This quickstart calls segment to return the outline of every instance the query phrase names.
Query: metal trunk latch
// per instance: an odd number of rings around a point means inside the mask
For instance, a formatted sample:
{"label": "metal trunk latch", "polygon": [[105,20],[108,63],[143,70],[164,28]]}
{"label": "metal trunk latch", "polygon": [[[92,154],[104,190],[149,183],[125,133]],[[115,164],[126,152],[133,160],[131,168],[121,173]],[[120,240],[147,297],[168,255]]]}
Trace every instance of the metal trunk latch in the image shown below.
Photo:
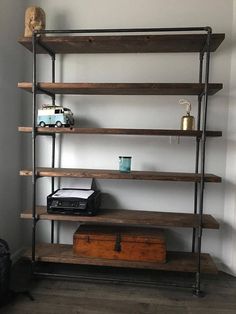
{"label": "metal trunk latch", "polygon": [[117,252],[121,252],[121,235],[118,233],[116,236],[116,238],[114,250]]}

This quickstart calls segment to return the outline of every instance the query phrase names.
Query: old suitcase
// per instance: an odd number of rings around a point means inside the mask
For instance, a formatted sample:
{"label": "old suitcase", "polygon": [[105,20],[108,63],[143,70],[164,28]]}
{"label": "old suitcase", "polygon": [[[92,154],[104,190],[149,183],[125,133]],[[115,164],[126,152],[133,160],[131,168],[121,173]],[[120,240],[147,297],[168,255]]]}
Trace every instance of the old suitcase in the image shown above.
{"label": "old suitcase", "polygon": [[160,229],[131,228],[108,226],[81,225],[74,234],[73,239],[73,250],[75,254],[81,257],[113,259],[131,261],[133,261],[163,263],[166,261],[166,245],[163,231]]}

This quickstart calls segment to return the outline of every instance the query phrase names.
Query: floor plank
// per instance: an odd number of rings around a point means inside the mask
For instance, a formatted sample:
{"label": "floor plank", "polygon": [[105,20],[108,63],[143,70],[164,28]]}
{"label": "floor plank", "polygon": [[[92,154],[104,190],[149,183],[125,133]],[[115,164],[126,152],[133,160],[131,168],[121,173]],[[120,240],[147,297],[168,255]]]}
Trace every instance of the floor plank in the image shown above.
{"label": "floor plank", "polygon": [[[232,314],[236,312],[236,278],[221,272],[217,275],[203,275],[202,282],[202,288],[206,293],[205,298],[197,298],[192,295],[191,289],[187,289],[172,287],[158,287],[158,280],[162,281],[163,279],[176,281],[180,281],[187,284],[191,283],[194,278],[189,275],[176,273],[160,272],[150,272],[136,271],[130,272],[122,270],[113,273],[108,269],[104,269],[108,276],[113,276],[114,281],[106,283],[103,271],[99,268],[95,267],[70,268],[72,274],[76,271],[83,275],[89,274],[95,276],[96,280],[84,280],[86,279],[75,280],[44,278],[31,278],[31,264],[25,260],[19,262],[14,267],[12,271],[12,278],[11,287],[16,291],[23,291],[28,290],[35,299],[33,302],[24,294],[15,294],[10,303],[0,309],[0,314],[68,314],[145,314],[173,313],[180,314],[198,314],[202,313],[213,314]],[[152,284],[139,285],[119,283],[115,280],[119,278],[138,279],[143,279],[152,280]],[[70,269],[63,269],[67,274]],[[104,280],[97,280],[102,277]]]}

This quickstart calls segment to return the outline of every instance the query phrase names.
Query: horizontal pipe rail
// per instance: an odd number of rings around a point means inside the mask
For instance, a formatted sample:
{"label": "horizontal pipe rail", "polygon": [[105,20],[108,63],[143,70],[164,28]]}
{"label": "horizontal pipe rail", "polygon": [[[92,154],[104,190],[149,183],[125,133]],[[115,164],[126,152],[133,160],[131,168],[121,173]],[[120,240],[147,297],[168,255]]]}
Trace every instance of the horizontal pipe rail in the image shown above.
{"label": "horizontal pipe rail", "polygon": [[135,33],[144,32],[142,33],[151,32],[181,32],[188,31],[186,32],[196,31],[200,31],[211,32],[211,28],[208,26],[204,27],[190,27],[170,28],[135,28],[115,29],[82,29],[62,30],[35,30],[34,33],[37,34],[74,34],[78,33],[80,34],[97,33],[95,34],[102,33]]}
{"label": "horizontal pipe rail", "polygon": [[76,280],[80,279],[90,281],[110,282],[115,283],[127,284],[139,286],[145,286],[166,287],[176,287],[180,288],[193,289],[194,287],[194,283],[193,285],[189,285],[181,284],[173,282],[154,281],[144,280],[136,280],[121,278],[95,276],[91,275],[92,276],[86,275],[72,275],[60,273],[57,273],[39,272],[36,271],[32,274],[39,277],[58,278],[70,280]]}

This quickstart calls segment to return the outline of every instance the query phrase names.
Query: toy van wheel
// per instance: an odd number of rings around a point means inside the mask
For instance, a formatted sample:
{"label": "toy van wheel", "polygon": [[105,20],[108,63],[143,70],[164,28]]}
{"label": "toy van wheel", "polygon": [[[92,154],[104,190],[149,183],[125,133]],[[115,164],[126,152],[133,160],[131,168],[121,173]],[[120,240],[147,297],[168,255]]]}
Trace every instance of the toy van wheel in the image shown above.
{"label": "toy van wheel", "polygon": [[39,124],[40,127],[45,127],[45,122],[41,121]]}
{"label": "toy van wheel", "polygon": [[56,122],[56,127],[62,127],[62,123],[59,121]]}

